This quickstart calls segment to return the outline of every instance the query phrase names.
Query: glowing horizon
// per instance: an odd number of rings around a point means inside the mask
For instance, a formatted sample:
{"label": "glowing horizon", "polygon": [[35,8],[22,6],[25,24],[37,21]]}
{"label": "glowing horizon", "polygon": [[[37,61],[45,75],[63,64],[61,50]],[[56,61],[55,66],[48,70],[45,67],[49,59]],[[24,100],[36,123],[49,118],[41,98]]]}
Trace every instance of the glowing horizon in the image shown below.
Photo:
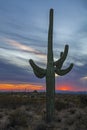
{"label": "glowing horizon", "polygon": [[[13,83],[6,83],[8,84],[4,83],[0,83],[0,91],[35,91],[33,90],[41,91],[45,91],[46,89],[47,88],[43,85],[38,83],[39,84],[27,83],[21,83],[19,84],[15,83],[17,84]],[[56,91],[75,91],[73,92],[80,91],[87,91],[87,90],[85,87],[83,90],[83,87],[81,88],[70,85],[67,85],[63,84],[61,85],[57,85],[55,88]]]}
{"label": "glowing horizon", "polygon": [[42,85],[38,84],[23,84],[25,83],[19,84],[13,84],[7,83],[9,84],[4,83],[6,84],[3,83],[1,84],[0,85],[0,91],[26,91],[24,90],[28,91],[32,91],[35,90],[39,91],[40,90],[44,90],[44,87]]}

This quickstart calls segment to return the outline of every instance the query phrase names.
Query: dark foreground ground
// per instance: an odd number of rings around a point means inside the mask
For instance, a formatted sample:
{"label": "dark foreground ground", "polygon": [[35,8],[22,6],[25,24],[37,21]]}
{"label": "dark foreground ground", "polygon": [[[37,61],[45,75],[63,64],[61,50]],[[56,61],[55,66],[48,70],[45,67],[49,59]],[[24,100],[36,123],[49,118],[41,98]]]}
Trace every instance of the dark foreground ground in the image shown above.
{"label": "dark foreground ground", "polygon": [[45,109],[45,93],[40,93],[35,92],[31,93],[0,93],[0,130],[87,130],[87,95],[83,94],[84,95],[70,94],[56,94],[55,103],[55,118],[52,123],[47,124],[45,121],[46,110]]}

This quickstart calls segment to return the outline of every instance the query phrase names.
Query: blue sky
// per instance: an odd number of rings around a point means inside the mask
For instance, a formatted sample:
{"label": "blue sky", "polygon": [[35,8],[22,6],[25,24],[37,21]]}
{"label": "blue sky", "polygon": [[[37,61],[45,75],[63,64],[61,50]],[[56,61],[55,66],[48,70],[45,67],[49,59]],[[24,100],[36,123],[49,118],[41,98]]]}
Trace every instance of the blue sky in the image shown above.
{"label": "blue sky", "polygon": [[74,63],[74,67],[71,72],[66,75],[62,77],[56,77],[56,85],[61,84],[70,84],[74,86],[76,90],[82,89],[83,90],[87,90],[87,0],[47,0],[36,0],[38,1],[32,0],[33,1],[27,0],[0,0],[0,83],[38,83],[45,84],[45,79],[38,79],[33,73],[32,69],[29,64],[28,61],[29,59],[33,59],[38,65],[44,68],[46,68],[46,64],[47,46],[48,26],[49,20],[49,9],[52,8],[54,9],[54,44],[53,42],[54,58],[55,60],[59,58],[59,56],[60,52],[64,50],[65,43],[69,45],[69,52],[66,60],[64,64],[64,68],[68,67],[71,62]]}

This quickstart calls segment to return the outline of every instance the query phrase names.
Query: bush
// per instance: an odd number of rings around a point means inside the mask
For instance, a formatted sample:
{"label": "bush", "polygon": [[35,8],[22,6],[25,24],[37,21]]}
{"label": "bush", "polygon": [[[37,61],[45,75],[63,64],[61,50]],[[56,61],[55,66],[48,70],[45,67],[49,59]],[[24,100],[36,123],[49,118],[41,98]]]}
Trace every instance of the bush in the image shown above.
{"label": "bush", "polygon": [[35,129],[36,130],[46,130],[46,126],[47,127],[45,123],[42,123],[38,125]]}
{"label": "bush", "polygon": [[83,107],[87,106],[87,95],[81,95],[79,96],[80,102],[80,106]]}
{"label": "bush", "polygon": [[57,100],[55,103],[55,107],[57,111],[58,109],[58,111],[63,109],[67,109],[69,106],[68,102],[61,101]]}
{"label": "bush", "polygon": [[10,126],[13,127],[17,126],[26,127],[28,126],[28,117],[25,111],[19,110],[21,109],[17,109],[13,111],[9,116]]}

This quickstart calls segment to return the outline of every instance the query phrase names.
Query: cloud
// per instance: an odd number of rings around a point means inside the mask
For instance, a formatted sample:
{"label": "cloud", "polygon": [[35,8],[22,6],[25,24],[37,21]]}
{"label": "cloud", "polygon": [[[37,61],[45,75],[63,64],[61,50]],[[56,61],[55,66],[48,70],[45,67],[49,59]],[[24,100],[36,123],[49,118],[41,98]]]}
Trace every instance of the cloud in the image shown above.
{"label": "cloud", "polygon": [[60,86],[65,84],[66,85],[72,86],[72,91],[73,89],[78,90],[83,90],[81,91],[87,90],[87,79],[86,81],[87,74],[87,70],[86,72],[87,68],[87,65],[81,66],[74,65],[73,69],[67,74],[63,76],[59,76],[56,80],[56,86],[59,85],[57,86],[61,85]]}
{"label": "cloud", "polygon": [[80,78],[80,82],[82,86],[83,88],[84,86],[87,90],[87,75],[85,76],[84,76]]}
{"label": "cloud", "polygon": [[22,67],[27,67],[28,66],[28,62],[29,54],[28,54],[25,52],[20,52],[22,51],[8,49],[0,48],[0,59],[4,59],[2,60],[4,61],[11,64],[18,66],[24,68]]}
{"label": "cloud", "polygon": [[0,81],[11,82],[28,82],[30,79],[32,82],[33,78],[32,75],[29,70],[25,68],[21,68],[12,64],[9,63],[3,60],[0,60]]}
{"label": "cloud", "polygon": [[[0,58],[2,58],[6,60],[7,60],[7,62],[14,64],[21,67],[28,67],[29,65],[28,60],[31,59],[32,59],[37,62],[41,64],[41,66],[46,64],[46,60],[47,58],[46,54],[43,53],[37,50],[32,47],[30,47],[27,45],[21,44],[21,43],[16,41],[16,40],[9,39],[7,38],[2,38],[4,39],[0,39],[1,40],[5,42],[5,44],[11,45],[10,46],[10,48],[4,48],[6,47],[0,48]],[[15,48],[12,48],[13,47]]]}
{"label": "cloud", "polygon": [[34,49],[33,48],[22,44],[12,39],[5,38],[2,40],[4,40],[6,44],[10,44],[10,45],[22,50],[27,51],[34,53],[38,53],[36,54],[40,53]]}
{"label": "cloud", "polygon": [[29,65],[26,69],[26,67],[22,67],[22,69],[20,66],[16,66],[15,64],[8,63],[5,59],[5,61],[2,59],[0,59],[0,82],[3,83],[31,83],[29,82],[35,83],[39,83],[37,82],[42,83],[44,83],[44,79],[40,79],[35,76],[33,72],[29,67]]}
{"label": "cloud", "polygon": [[87,83],[87,76],[85,76],[79,79],[82,81],[86,81]]}

